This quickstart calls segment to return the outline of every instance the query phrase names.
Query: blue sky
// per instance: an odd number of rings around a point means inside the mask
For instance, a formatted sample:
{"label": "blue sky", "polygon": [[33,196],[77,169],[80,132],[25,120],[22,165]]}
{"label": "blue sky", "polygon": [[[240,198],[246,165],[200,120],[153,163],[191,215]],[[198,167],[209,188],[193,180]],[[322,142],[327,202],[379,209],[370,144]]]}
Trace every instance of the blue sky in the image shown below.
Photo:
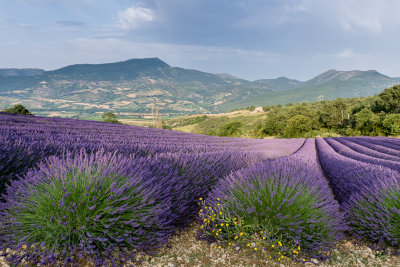
{"label": "blue sky", "polygon": [[77,63],[99,63],[112,62],[134,58],[158,57],[170,65],[216,73],[227,73],[250,80],[284,76],[305,81],[329,69],[348,70],[366,70],[373,69],[390,76],[400,77],[400,1],[395,0],[141,0],[0,0],[0,68],[21,67],[36,67],[50,70]]}

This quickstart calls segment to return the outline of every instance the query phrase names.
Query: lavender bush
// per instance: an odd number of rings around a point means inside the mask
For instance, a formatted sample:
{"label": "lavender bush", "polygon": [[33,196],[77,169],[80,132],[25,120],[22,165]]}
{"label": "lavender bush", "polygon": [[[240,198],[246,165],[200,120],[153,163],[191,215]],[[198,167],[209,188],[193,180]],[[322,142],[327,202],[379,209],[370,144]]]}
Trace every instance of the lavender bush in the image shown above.
{"label": "lavender bush", "polygon": [[383,244],[399,246],[400,242],[399,213],[400,204],[398,200],[400,189],[399,185],[400,175],[395,171],[378,165],[365,163],[339,155],[327,142],[320,138],[317,138],[316,142],[321,165],[332,186],[333,192],[341,205],[341,207],[345,214],[352,234],[359,238]]}
{"label": "lavender bush", "polygon": [[51,157],[37,169],[30,170],[23,179],[16,180],[7,189],[6,202],[1,204],[0,221],[4,228],[0,236],[2,250],[8,247],[21,251],[21,255],[9,255],[7,259],[16,265],[24,260],[33,264],[42,264],[57,265],[59,260],[76,263],[83,257],[88,257],[98,266],[107,263],[115,266],[133,258],[135,250],[148,250],[163,244],[174,231],[171,225],[170,206],[171,200],[170,195],[159,187],[150,185],[155,181],[147,181],[143,179],[146,167],[141,165],[142,173],[130,171],[137,162],[132,158],[128,159],[117,155],[100,151],[94,154],[81,153],[75,157],[70,152],[61,158]]}
{"label": "lavender bush", "polygon": [[293,255],[294,251],[298,252],[300,247],[305,254],[313,255],[320,250],[326,250],[342,237],[342,231],[345,227],[338,209],[339,205],[334,199],[317,161],[314,140],[308,139],[301,149],[293,155],[268,162],[259,163],[251,167],[236,171],[221,181],[213,190],[205,202],[200,214],[202,225],[202,236],[211,240],[227,244],[238,242],[245,245],[252,244],[261,244],[258,249],[275,247],[282,249],[282,255]]}
{"label": "lavender bush", "polygon": [[380,182],[379,189],[363,191],[356,195],[351,197],[348,205],[343,205],[349,216],[349,220],[352,232],[355,236],[374,242],[376,242],[381,245],[386,244],[392,246],[400,247],[400,186],[398,182],[390,183],[391,182],[384,184]]}
{"label": "lavender bush", "polygon": [[154,166],[164,165],[169,166],[170,170],[175,170],[177,173],[174,179],[169,179],[167,183],[161,184],[165,190],[169,191],[172,196],[171,211],[177,219],[173,222],[175,228],[179,229],[183,228],[195,220],[197,214],[200,208],[198,201],[199,197],[205,197],[221,178],[227,175],[232,171],[247,167],[257,162],[262,161],[264,155],[258,154],[233,151],[222,153],[215,152],[192,154],[194,153],[175,153],[161,154],[156,156],[154,160],[158,160],[159,164],[154,164]]}

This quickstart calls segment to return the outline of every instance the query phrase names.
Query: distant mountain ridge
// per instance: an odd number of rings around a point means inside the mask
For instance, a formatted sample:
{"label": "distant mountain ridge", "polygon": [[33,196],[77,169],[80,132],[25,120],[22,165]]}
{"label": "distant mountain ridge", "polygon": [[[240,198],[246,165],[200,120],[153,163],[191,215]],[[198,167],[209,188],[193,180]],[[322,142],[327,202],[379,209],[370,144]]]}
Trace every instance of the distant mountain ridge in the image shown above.
{"label": "distant mountain ridge", "polygon": [[305,82],[303,85],[318,85],[325,84],[330,82],[358,80],[369,79],[381,80],[386,81],[393,79],[380,73],[374,70],[362,71],[357,70],[349,71],[340,71],[331,69]]}
{"label": "distant mountain ridge", "polygon": [[283,77],[278,77],[280,78],[272,79],[262,79],[254,81],[254,83],[266,86],[272,90],[276,91],[280,91],[293,89],[301,87],[304,83],[300,81]]}
{"label": "distant mountain ridge", "polygon": [[284,77],[249,81],[227,74],[214,74],[196,70],[172,67],[158,58],[145,58],[143,59],[132,59],[120,62],[99,64],[79,64],[67,66],[53,71],[46,71],[39,69],[0,69],[0,109],[16,103],[21,103],[37,114],[60,116],[69,116],[73,114],[91,114],[105,112],[113,112],[121,114],[128,114],[150,113],[154,102],[159,108],[161,113],[172,114],[216,113],[252,105],[283,104],[290,102],[312,101],[340,97],[355,97],[375,94],[400,81],[381,74],[376,71],[344,71],[330,70],[304,82]]}
{"label": "distant mountain ridge", "polygon": [[26,68],[21,69],[15,68],[8,68],[6,69],[0,69],[0,76],[33,76],[41,74],[45,72],[46,71],[42,69]]}

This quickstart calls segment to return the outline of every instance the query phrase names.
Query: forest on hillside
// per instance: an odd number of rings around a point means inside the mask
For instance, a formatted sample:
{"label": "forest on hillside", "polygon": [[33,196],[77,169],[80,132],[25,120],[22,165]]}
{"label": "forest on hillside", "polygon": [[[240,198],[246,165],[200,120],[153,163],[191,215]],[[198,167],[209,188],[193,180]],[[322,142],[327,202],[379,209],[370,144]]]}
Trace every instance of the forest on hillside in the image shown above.
{"label": "forest on hillside", "polygon": [[259,131],[259,135],[270,135],[282,137],[310,137],[325,133],[333,133],[346,136],[375,136],[379,135],[388,136],[395,136],[400,135],[400,85],[397,85],[387,89],[378,95],[369,97],[344,99],[340,98],[330,101],[322,101],[310,103],[292,104],[288,104],[284,107],[280,106],[264,106],[263,109],[269,113],[262,127]]}
{"label": "forest on hillside", "polygon": [[[261,138],[272,136],[280,138],[294,138],[324,136],[400,136],[400,84],[386,89],[378,95],[368,97],[352,98],[340,98],[330,101],[306,102],[292,104],[263,106],[264,115],[249,117],[244,116],[233,118],[226,116],[213,117],[205,115],[194,117],[189,117],[177,120],[166,121],[163,126],[170,129],[190,125],[195,125],[191,131],[204,134],[221,136]],[[252,111],[256,108],[252,106],[245,109]]]}

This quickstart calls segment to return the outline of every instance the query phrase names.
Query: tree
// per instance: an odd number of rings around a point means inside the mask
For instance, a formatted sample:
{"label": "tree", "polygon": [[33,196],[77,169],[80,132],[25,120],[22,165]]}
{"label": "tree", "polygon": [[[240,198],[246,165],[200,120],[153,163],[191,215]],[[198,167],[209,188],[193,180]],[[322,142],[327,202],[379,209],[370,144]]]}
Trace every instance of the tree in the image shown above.
{"label": "tree", "polygon": [[373,106],[372,110],[376,113],[382,111],[383,111],[387,113],[400,113],[400,84],[386,89],[381,93],[378,96],[378,98]]}
{"label": "tree", "polygon": [[102,117],[104,121],[104,122],[115,123],[121,123],[116,119],[116,115],[110,112],[109,112],[102,114]]}
{"label": "tree", "polygon": [[217,134],[219,136],[224,136],[229,137],[236,136],[240,136],[241,132],[242,122],[238,121],[234,121],[225,124],[221,127],[218,129]]}
{"label": "tree", "polygon": [[285,126],[289,116],[285,110],[278,109],[274,109],[269,112],[265,121],[264,126],[262,130],[263,134],[270,136],[278,136],[282,134],[282,130],[283,130]]}
{"label": "tree", "polygon": [[33,115],[32,113],[21,104],[18,104],[14,105],[14,107],[7,109],[3,110],[3,112],[10,113],[18,114],[29,115]]}
{"label": "tree", "polygon": [[297,138],[301,137],[306,133],[312,130],[313,128],[313,121],[309,118],[303,115],[295,115],[288,120],[286,126],[283,130],[283,136],[289,138],[293,137]]}
{"label": "tree", "polygon": [[270,106],[263,106],[263,111],[266,112],[271,110],[273,108]]}
{"label": "tree", "polygon": [[343,125],[344,121],[346,117],[346,103],[343,99],[339,98],[332,101],[327,102],[323,103],[322,107],[319,110],[319,117],[320,121],[323,125],[324,126],[328,128],[334,128],[334,129],[338,128]]}
{"label": "tree", "polygon": [[395,136],[399,136],[400,134],[400,114],[386,114],[383,121],[382,120],[382,124],[385,129],[386,134]]}
{"label": "tree", "polygon": [[371,109],[365,107],[362,110],[355,114],[355,129],[360,131],[362,135],[374,135],[378,134],[377,128],[379,127],[379,116],[375,114],[371,111]]}

